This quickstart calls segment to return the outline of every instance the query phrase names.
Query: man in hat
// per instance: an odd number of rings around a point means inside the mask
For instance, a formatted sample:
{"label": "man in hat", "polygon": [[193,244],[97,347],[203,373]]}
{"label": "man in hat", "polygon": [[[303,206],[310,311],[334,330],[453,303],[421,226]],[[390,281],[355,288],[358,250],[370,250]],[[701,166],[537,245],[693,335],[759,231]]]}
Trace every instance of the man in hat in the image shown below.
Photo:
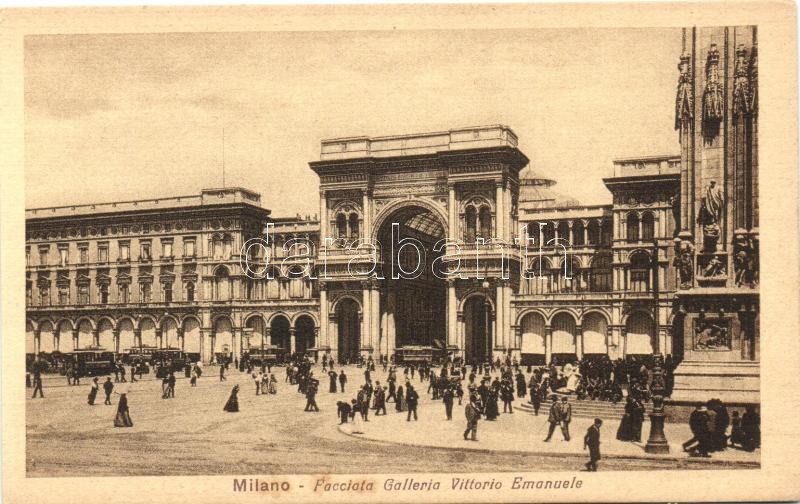
{"label": "man in hat", "polygon": [[549,424],[547,437],[544,440],[544,442],[549,442],[554,432],[556,427],[561,423],[561,412],[558,401],[558,397],[554,396],[549,412],[548,421]]}
{"label": "man in hat", "polygon": [[564,396],[560,405],[559,404],[560,418],[560,422],[562,431],[565,441],[570,441],[569,425],[571,421],[571,406],[568,401],[568,397]]}
{"label": "man in hat", "polygon": [[480,416],[480,408],[477,402],[479,398],[474,394],[470,394],[470,400],[465,409],[465,413],[467,421],[467,427],[463,434],[464,440],[469,440],[468,435],[471,435],[471,440],[477,441],[477,427]]}
{"label": "man in hat", "polygon": [[590,460],[584,465],[587,467],[587,471],[593,472],[597,472],[597,462],[601,459],[600,450],[600,432],[599,430],[602,424],[602,420],[596,417],[593,424],[588,429],[584,439],[584,449],[589,448]]}

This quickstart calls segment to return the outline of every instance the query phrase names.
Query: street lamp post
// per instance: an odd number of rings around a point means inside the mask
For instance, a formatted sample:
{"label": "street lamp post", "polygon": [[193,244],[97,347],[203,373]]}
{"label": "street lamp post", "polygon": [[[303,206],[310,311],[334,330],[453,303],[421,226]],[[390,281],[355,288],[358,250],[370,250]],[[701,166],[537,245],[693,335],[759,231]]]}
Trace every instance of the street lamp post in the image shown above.
{"label": "street lamp post", "polygon": [[653,269],[654,319],[654,329],[656,345],[650,388],[653,406],[650,416],[651,429],[645,449],[647,453],[661,454],[669,453],[669,445],[664,433],[664,424],[665,420],[664,405],[665,386],[664,365],[663,356],[660,351],[659,322],[659,300],[658,241],[654,238],[653,245]]}

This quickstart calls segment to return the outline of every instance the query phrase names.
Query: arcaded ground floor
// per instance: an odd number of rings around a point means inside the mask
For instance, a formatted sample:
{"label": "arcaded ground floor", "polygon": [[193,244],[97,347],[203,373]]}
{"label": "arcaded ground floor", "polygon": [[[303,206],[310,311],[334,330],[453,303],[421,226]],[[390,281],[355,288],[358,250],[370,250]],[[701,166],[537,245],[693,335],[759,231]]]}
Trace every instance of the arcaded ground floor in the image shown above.
{"label": "arcaded ground floor", "polygon": [[[128,475],[204,475],[431,472],[444,468],[449,473],[492,471],[580,471],[587,457],[580,447],[587,420],[577,417],[573,424],[573,441],[566,443],[557,434],[549,445],[542,442],[546,418],[520,409],[513,415],[501,414],[496,422],[480,422],[478,442],[465,442],[461,436],[465,425],[463,408],[455,407],[453,422],[446,422],[442,402],[431,400],[424,386],[414,379],[421,396],[418,422],[405,422],[405,413],[396,413],[389,402],[387,417],[371,416],[362,435],[351,435],[349,427],[339,428],[335,401],[354,398],[354,386],[363,382],[363,369],[346,367],[349,382],[346,393],[330,394],[324,379],[317,397],[320,413],[304,413],[305,398],[284,381],[284,368],[274,368],[279,387],[277,395],[257,396],[248,375],[233,370],[222,383],[214,366],[209,366],[194,389],[185,378],[178,378],[175,399],[161,399],[161,382],[147,377],[129,386],[128,400],[134,425],[131,429],[112,427],[119,396],[113,395],[113,406],[104,405],[101,391],[95,406],[86,405],[90,382],[84,378],[80,386],[68,386],[64,377],[47,375],[44,380],[44,399],[27,399],[27,474],[32,477],[51,476]],[[750,469],[759,467],[760,454],[731,449],[710,459],[692,459],[674,447],[669,457],[646,455],[642,446],[613,440],[618,420],[609,418],[602,434],[604,455],[600,470],[707,469]],[[226,413],[222,409],[234,384],[240,384],[239,413]],[[686,426],[667,424],[667,436],[673,445],[689,437]],[[385,374],[379,369],[372,378],[385,383]],[[322,375],[319,365],[315,374]]]}

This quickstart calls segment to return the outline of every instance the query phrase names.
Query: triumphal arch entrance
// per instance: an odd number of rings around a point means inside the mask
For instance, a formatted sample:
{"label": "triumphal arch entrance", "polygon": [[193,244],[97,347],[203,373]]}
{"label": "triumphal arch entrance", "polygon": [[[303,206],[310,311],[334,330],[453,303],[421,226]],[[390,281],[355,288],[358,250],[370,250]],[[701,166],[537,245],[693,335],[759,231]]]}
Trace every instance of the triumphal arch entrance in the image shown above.
{"label": "triumphal arch entrance", "polygon": [[319,347],[341,361],[351,361],[361,356],[390,356],[401,362],[447,354],[479,362],[520,349],[511,325],[511,295],[519,276],[522,253],[519,247],[517,217],[520,171],[529,161],[517,147],[517,136],[507,127],[498,125],[402,136],[341,138],[322,141],[320,160],[309,163],[320,178],[320,244],[316,272],[319,277],[321,321]]}

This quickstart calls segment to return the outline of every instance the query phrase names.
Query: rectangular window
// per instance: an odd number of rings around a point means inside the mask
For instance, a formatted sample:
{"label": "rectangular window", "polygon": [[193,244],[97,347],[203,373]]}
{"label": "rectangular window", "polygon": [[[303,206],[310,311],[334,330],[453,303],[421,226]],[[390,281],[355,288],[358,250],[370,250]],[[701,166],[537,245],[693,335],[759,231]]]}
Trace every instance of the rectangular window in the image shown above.
{"label": "rectangular window", "polygon": [[48,259],[49,251],[49,247],[44,247],[39,249],[39,263],[41,266],[45,266],[49,265],[49,257]]}
{"label": "rectangular window", "polygon": [[30,282],[26,282],[26,306],[31,306],[32,304],[32,283]]}
{"label": "rectangular window", "polygon": [[107,304],[108,302],[108,286],[104,285],[99,288],[99,293],[100,303],[103,304]]}
{"label": "rectangular window", "polygon": [[164,283],[166,284],[163,284],[163,301],[167,303],[171,303],[172,301],[172,284],[168,283]]}
{"label": "rectangular window", "polygon": [[130,303],[130,294],[129,283],[119,285],[119,302],[125,304]]}
{"label": "rectangular window", "polygon": [[60,306],[61,305],[68,305],[69,303],[69,289],[67,288],[61,288],[60,287],[58,297]]}
{"label": "rectangular window", "polygon": [[195,249],[195,242],[194,238],[190,239],[184,239],[184,256],[193,258],[196,254]]}
{"label": "rectangular window", "polygon": [[141,299],[141,303],[149,303],[151,300],[151,294],[152,292],[150,283],[140,283]]}
{"label": "rectangular window", "polygon": [[89,286],[83,285],[78,287],[78,304],[85,305],[89,304]]}
{"label": "rectangular window", "polygon": [[108,263],[108,244],[104,242],[98,244],[98,263]]}
{"label": "rectangular window", "polygon": [[49,287],[44,286],[46,287],[41,287],[39,291],[40,297],[40,305],[43,306],[49,306],[50,304],[50,298]]}
{"label": "rectangular window", "polygon": [[26,266],[30,266],[30,247],[28,246],[26,246]]}
{"label": "rectangular window", "polygon": [[151,244],[148,240],[147,242],[141,242],[140,256],[140,260],[145,261],[151,260]]}
{"label": "rectangular window", "polygon": [[59,247],[59,264],[62,268],[68,266],[69,262],[69,253],[68,246],[64,245]]}
{"label": "rectangular window", "polygon": [[89,254],[88,245],[83,245],[79,247],[79,259],[81,264],[88,264],[89,262]]}
{"label": "rectangular window", "polygon": [[162,243],[162,257],[167,258],[172,258],[173,256],[173,250],[172,248],[173,244],[172,240],[163,240]]}
{"label": "rectangular window", "polygon": [[130,243],[126,241],[120,241],[119,244],[119,260],[122,261],[126,261],[126,262],[130,260]]}

